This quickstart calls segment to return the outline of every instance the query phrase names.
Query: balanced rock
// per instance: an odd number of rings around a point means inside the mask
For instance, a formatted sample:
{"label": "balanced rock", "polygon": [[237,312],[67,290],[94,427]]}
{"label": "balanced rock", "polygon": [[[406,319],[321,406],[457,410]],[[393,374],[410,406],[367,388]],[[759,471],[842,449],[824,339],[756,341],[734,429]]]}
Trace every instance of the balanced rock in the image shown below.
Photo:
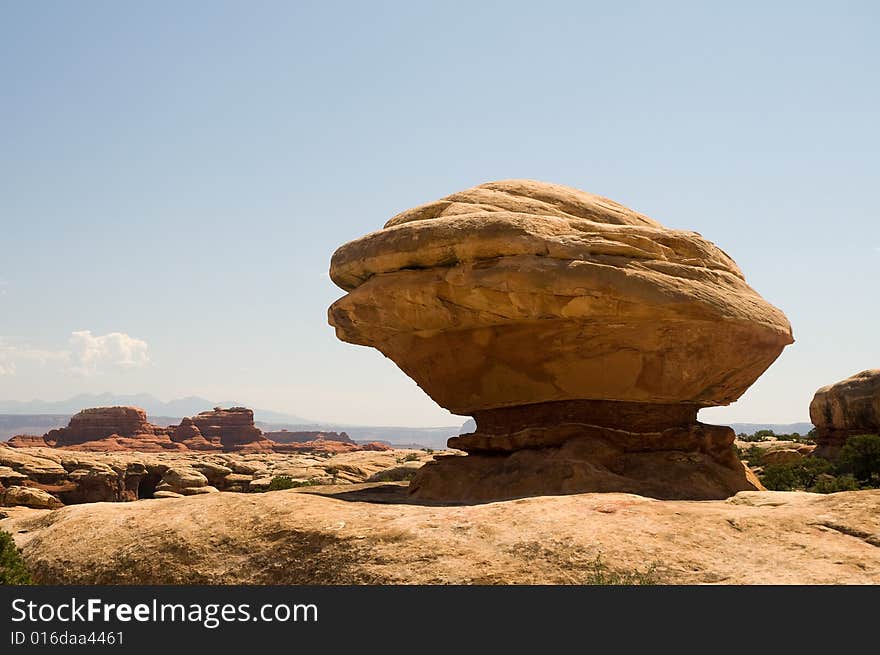
{"label": "balanced rock", "polygon": [[811,420],[817,429],[817,443],[816,454],[825,457],[834,457],[849,437],[864,434],[880,434],[880,369],[862,371],[840,382],[820,388],[816,393],[809,407]]}
{"label": "balanced rock", "polygon": [[616,490],[667,498],[719,498],[752,488],[732,447],[734,432],[728,428],[702,425],[695,420],[700,407],[729,404],[739,398],[793,340],[787,317],[750,287],[731,257],[696,233],[673,230],[608,199],[563,186],[525,180],[488,183],[396,215],[380,230],[340,247],[332,257],[330,278],[348,293],[329,308],[329,321],[342,341],[375,347],[397,364],[445,409],[476,418],[477,432],[451,439],[449,446],[471,453],[466,457],[442,457],[420,469],[410,488],[421,499],[477,501],[537,494]]}

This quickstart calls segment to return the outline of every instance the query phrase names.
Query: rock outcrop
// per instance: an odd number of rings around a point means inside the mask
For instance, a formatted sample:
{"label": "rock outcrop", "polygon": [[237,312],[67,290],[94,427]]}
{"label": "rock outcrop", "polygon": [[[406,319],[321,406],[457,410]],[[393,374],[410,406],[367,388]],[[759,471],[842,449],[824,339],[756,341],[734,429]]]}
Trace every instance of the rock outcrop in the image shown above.
{"label": "rock outcrop", "polygon": [[701,407],[729,404],[739,398],[793,340],[787,317],[750,287],[731,257],[696,233],[673,230],[610,200],[566,187],[524,180],[488,183],[398,214],[380,230],[338,248],[331,261],[330,278],[348,293],[329,308],[329,320],[341,340],[380,349],[445,409],[476,418],[477,432],[450,440],[450,446],[469,452],[467,457],[442,458],[418,472],[411,489],[421,499],[475,501],[539,494],[590,491],[626,491],[664,498],[722,498],[752,488],[731,446],[735,436],[732,429],[698,424],[696,414]]}
{"label": "rock outcrop", "polygon": [[83,410],[71,418],[68,427],[52,430],[43,436],[17,435],[6,442],[9,446],[22,448],[45,447],[92,452],[122,452],[127,451],[150,452],[179,451],[222,452],[311,452],[331,454],[367,450],[392,450],[389,446],[376,442],[361,445],[354,442],[345,433],[325,432],[274,432],[278,440],[272,439],[255,426],[253,411],[245,407],[216,408],[182,420],[178,426],[162,427],[149,423],[145,411],[136,407],[103,407]]}
{"label": "rock outcrop", "polygon": [[817,446],[815,455],[834,458],[849,436],[868,434],[880,434],[880,369],[864,371],[842,381],[820,388],[816,393],[809,407],[811,420],[817,429]]}
{"label": "rock outcrop", "polygon": [[11,486],[10,488],[0,489],[0,506],[21,506],[38,509],[55,509],[64,505],[56,498],[47,492],[38,488],[21,486]]}
{"label": "rock outcrop", "polygon": [[43,438],[47,443],[59,448],[81,446],[87,443],[109,438],[130,438],[151,441],[156,437],[168,437],[164,429],[148,423],[145,410],[135,407],[116,406],[85,409],[73,416],[67,427],[49,431]]}
{"label": "rock outcrop", "polygon": [[283,429],[279,431],[272,431],[263,433],[265,437],[277,443],[304,443],[318,441],[318,440],[331,441],[353,444],[355,443],[346,432],[339,433],[331,431],[326,432],[322,431],[290,431]]}
{"label": "rock outcrop", "polygon": [[[122,502],[229,491],[238,492],[261,490],[268,486],[275,477],[284,476],[303,486],[364,482],[372,476],[395,470],[406,456],[408,466],[415,468],[431,460],[431,455],[421,451],[393,451],[387,448],[372,450],[337,442],[326,442],[341,448],[339,452],[292,451],[288,453],[240,451],[226,452],[169,451],[149,452],[127,451],[79,451],[51,448],[10,448],[0,443],[0,491],[19,487],[37,490],[53,497],[55,506],[97,502]],[[0,497],[0,505],[33,504],[21,491]]]}
{"label": "rock outcrop", "polygon": [[218,407],[210,411],[200,413],[191,419],[193,425],[206,440],[213,444],[218,444],[225,450],[237,450],[242,449],[271,451],[273,445],[254,424],[253,410],[242,407],[235,407],[224,409]]}
{"label": "rock outcrop", "polygon": [[585,494],[534,498],[468,506],[428,506],[411,503],[403,486],[387,484],[312,488],[256,494],[217,493],[136,503],[71,506],[53,512],[12,507],[0,527],[13,535],[37,584],[595,584],[597,557],[610,571],[647,572],[656,584],[880,584],[880,489],[824,495],[794,492],[744,492],[724,501],[658,501],[628,494]]}
{"label": "rock outcrop", "polygon": [[50,445],[46,441],[44,436],[40,435],[28,435],[23,434],[10,437],[6,443],[10,446],[24,448],[47,447]]}

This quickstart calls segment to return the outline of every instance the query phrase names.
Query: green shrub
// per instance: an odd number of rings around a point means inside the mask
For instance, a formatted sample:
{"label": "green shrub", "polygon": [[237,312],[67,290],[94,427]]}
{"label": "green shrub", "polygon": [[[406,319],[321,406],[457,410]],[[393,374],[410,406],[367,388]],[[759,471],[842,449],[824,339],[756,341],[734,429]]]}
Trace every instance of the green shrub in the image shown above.
{"label": "green shrub", "polygon": [[396,459],[396,462],[400,464],[407,462],[414,461],[418,461],[419,457],[418,453],[413,452],[401,457]]}
{"label": "green shrub", "polygon": [[754,445],[746,449],[744,453],[744,457],[751,468],[763,466],[764,449]]}
{"label": "green shrub", "polygon": [[821,475],[834,475],[834,465],[826,460],[815,457],[808,457],[800,461],[786,464],[769,465],[765,467],[761,476],[761,481],[767,489],[781,491],[806,490],[815,485]]}
{"label": "green shrub", "polygon": [[836,476],[828,475],[820,475],[814,485],[807,490],[816,493],[834,493],[844,491],[853,491],[862,489],[858,481],[851,475]]}
{"label": "green shrub", "polygon": [[269,485],[265,489],[265,491],[272,491],[283,490],[301,487],[312,486],[317,483],[312,479],[304,480],[299,480],[293,479],[291,476],[283,475],[273,477]]}
{"label": "green shrub", "polygon": [[30,574],[27,569],[20,551],[16,546],[11,535],[7,532],[0,530],[0,585],[25,585],[32,584]]}
{"label": "green shrub", "polygon": [[880,435],[862,435],[849,437],[841,450],[837,462],[840,472],[850,474],[858,481],[868,486],[875,487],[880,486]]}

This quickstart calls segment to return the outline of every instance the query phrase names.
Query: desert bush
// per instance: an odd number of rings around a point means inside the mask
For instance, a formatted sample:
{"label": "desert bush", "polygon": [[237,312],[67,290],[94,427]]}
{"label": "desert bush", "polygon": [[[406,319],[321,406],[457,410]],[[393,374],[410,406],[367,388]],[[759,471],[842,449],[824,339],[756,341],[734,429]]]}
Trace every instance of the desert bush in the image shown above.
{"label": "desert bush", "polygon": [[418,453],[413,452],[401,457],[396,459],[396,462],[400,464],[405,462],[418,461],[419,457]]}
{"label": "desert bush", "polygon": [[589,585],[654,585],[661,584],[656,573],[656,564],[652,564],[644,571],[637,570],[615,569],[608,566],[601,560],[601,553],[590,565],[584,584]]}
{"label": "desert bush", "polygon": [[752,468],[763,466],[764,449],[754,445],[746,449],[742,455]]}
{"label": "desert bush", "polygon": [[265,491],[270,491],[283,490],[301,487],[310,486],[317,484],[314,480],[310,479],[306,480],[299,480],[293,479],[291,476],[283,475],[273,477],[269,485],[265,489]]}
{"label": "desert bush", "polygon": [[816,484],[821,475],[833,475],[835,471],[834,465],[826,460],[815,457],[809,457],[800,461],[786,464],[769,465],[765,467],[761,476],[761,481],[767,489],[781,491],[808,490]]}
{"label": "desert bush", "polygon": [[25,585],[32,584],[30,574],[21,555],[21,551],[17,547],[14,542],[12,536],[8,532],[0,530],[0,585]]}
{"label": "desert bush", "polygon": [[849,437],[840,452],[837,462],[837,466],[840,472],[851,475],[862,484],[872,487],[880,487],[880,435],[862,435]]}
{"label": "desert bush", "polygon": [[752,434],[739,433],[737,436],[739,440],[747,442],[760,442],[765,441],[772,437],[776,437],[772,430],[759,430]]}
{"label": "desert bush", "polygon": [[859,483],[852,475],[835,476],[822,474],[818,477],[816,483],[807,490],[816,493],[834,493],[844,491],[853,491],[862,489]]}

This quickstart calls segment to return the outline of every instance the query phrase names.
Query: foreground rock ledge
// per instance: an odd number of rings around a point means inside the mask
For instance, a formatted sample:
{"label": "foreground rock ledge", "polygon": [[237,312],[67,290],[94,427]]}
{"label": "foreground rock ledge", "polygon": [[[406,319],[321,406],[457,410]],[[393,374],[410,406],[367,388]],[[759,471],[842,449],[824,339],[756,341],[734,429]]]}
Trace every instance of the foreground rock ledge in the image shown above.
{"label": "foreground rock ledge", "polygon": [[[657,582],[687,584],[880,584],[880,490],[821,495],[785,492],[743,492],[725,501],[659,501],[628,494],[585,494],[533,498],[470,506],[428,506],[405,503],[405,487],[356,485],[337,489],[335,496],[289,491],[249,494],[220,493],[175,499],[73,506],[56,511],[9,508],[12,518],[0,521],[0,528],[12,532],[38,583],[103,584],[388,584],[580,584],[587,581],[597,556],[613,569],[644,571],[654,564]],[[384,499],[386,504],[364,501]]]}

